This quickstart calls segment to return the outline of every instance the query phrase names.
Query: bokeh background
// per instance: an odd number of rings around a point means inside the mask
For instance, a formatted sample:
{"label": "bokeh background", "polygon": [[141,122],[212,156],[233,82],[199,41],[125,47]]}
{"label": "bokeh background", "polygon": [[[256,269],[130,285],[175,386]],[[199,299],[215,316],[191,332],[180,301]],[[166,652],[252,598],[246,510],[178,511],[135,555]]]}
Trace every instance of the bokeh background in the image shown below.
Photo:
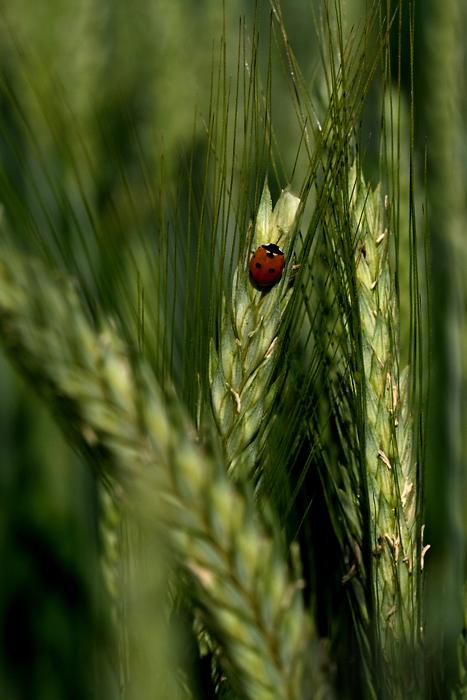
{"label": "bokeh background", "polygon": [[[1,201],[20,192],[40,224],[64,218],[54,195],[55,182],[78,204],[84,191],[96,217],[110,229],[114,220],[127,236],[138,226],[150,227],[154,210],[147,184],[153,183],[155,198],[163,175],[168,204],[177,187],[180,165],[194,153],[194,177],[201,176],[205,151],[203,122],[209,110],[212,68],[221,53],[221,36],[225,35],[227,70],[236,76],[239,18],[252,33],[253,8],[233,0],[171,0],[2,0],[0,7],[0,158],[2,162]],[[428,225],[431,245],[432,315],[430,406],[427,446],[425,542],[432,544],[426,559],[426,637],[439,685],[434,696],[445,697],[456,676],[455,643],[463,625],[462,588],[466,576],[467,500],[467,383],[467,331],[465,307],[467,293],[466,128],[466,34],[467,4],[465,0],[424,0],[415,4],[402,2],[401,82],[403,94],[402,147],[408,161],[410,141],[408,111],[413,70],[415,125],[415,173],[419,226]],[[106,629],[99,622],[103,607],[98,548],[98,498],[88,468],[64,441],[48,412],[0,355],[0,695],[8,700],[105,697],[115,670],[105,653]],[[318,49],[309,0],[284,1],[284,17],[292,47],[312,92],[318,96],[322,85]],[[292,169],[300,137],[287,88],[278,76],[273,93],[273,120],[279,147],[289,173]],[[381,96],[377,83],[368,94],[363,130],[370,137],[366,167],[371,175],[377,172],[378,132],[381,116]],[[349,30],[365,12],[365,0],[347,0],[344,15]],[[269,46],[269,10],[264,2],[260,63],[266,72]],[[111,285],[111,272],[102,266],[96,249],[93,270]],[[20,127],[23,112],[34,129],[27,139]],[[60,236],[77,236],[63,221]],[[409,33],[409,12],[415,13],[413,38]],[[282,69],[272,51],[273,70],[279,76]],[[395,11],[396,2],[384,4],[383,12]],[[413,67],[410,60],[410,41],[415,42]],[[399,52],[396,30],[393,51]],[[102,671],[108,666],[108,687]]]}

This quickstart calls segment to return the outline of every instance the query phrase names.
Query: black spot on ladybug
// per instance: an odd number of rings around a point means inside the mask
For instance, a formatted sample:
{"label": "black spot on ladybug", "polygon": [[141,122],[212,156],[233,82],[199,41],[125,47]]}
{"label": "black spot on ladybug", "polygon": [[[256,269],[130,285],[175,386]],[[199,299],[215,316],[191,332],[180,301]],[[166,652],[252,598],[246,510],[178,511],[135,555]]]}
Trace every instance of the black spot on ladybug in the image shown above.
{"label": "black spot on ladybug", "polygon": [[260,263],[256,263],[256,267],[260,269],[261,269],[262,265]]}
{"label": "black spot on ladybug", "polygon": [[271,252],[268,252],[267,255],[267,257],[272,258],[276,257],[275,256],[275,254]]}

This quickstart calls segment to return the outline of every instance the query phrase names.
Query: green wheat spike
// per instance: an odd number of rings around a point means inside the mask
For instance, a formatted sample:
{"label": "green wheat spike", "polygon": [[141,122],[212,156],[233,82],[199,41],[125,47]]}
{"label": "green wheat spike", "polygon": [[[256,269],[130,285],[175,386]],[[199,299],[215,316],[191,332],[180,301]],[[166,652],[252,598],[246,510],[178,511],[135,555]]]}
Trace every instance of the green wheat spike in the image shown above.
{"label": "green wheat spike", "polygon": [[[365,654],[371,651],[370,637],[375,634],[378,651],[366,660],[367,668],[374,668],[369,683],[373,696],[379,686],[384,697],[403,698],[411,687],[418,694],[421,683],[420,662],[421,648],[419,587],[425,549],[421,550],[416,468],[412,455],[413,423],[409,407],[410,368],[400,371],[398,341],[399,323],[393,279],[389,265],[389,232],[384,225],[385,213],[379,186],[373,190],[367,186],[355,163],[349,172],[349,218],[354,254],[354,265],[345,265],[337,237],[332,238],[335,292],[342,298],[347,295],[347,312],[343,313],[344,336],[340,340],[341,353],[336,358],[345,392],[333,385],[337,421],[345,462],[340,464],[341,482],[336,491],[344,530],[343,545],[353,553],[353,565],[343,581],[353,587],[358,633]],[[350,315],[358,310],[364,376],[358,376],[348,387],[349,363],[356,349],[350,338],[356,331],[350,325]],[[364,397],[364,434],[357,432],[350,417],[355,414],[360,395]],[[365,533],[368,526],[370,557],[365,557]],[[349,283],[349,274],[355,274],[355,284]],[[357,300],[350,296],[350,289],[355,289]]]}
{"label": "green wheat spike", "polygon": [[212,460],[197,444],[195,432],[174,395],[163,396],[153,371],[143,359],[131,360],[114,324],[101,318],[98,328],[91,322],[74,287],[68,281],[49,273],[39,264],[27,262],[7,245],[2,245],[0,260],[0,328],[2,341],[14,363],[50,406],[68,437],[91,459],[98,479],[105,483],[110,479],[119,486],[125,507],[142,523],[163,528],[176,559],[189,577],[194,603],[220,645],[222,664],[245,697],[268,700],[327,697],[327,687],[319,669],[316,633],[304,606],[301,590],[303,583],[292,574],[284,559],[281,536],[267,530],[257,511],[253,494],[245,487],[241,492],[227,475],[224,464]]}
{"label": "green wheat spike", "polygon": [[[229,471],[233,474],[250,474],[257,460],[260,443],[259,437],[268,408],[274,399],[277,385],[270,382],[277,350],[278,336],[282,319],[292,294],[289,284],[292,261],[293,234],[298,224],[300,200],[284,189],[273,211],[271,196],[266,182],[264,186],[252,234],[234,276],[230,301],[224,297],[222,305],[218,348],[211,341],[210,360],[211,403],[214,417],[225,451]],[[248,270],[248,262],[252,251],[261,245],[272,242],[281,245],[288,260],[281,280],[271,288],[256,289],[251,282]]]}

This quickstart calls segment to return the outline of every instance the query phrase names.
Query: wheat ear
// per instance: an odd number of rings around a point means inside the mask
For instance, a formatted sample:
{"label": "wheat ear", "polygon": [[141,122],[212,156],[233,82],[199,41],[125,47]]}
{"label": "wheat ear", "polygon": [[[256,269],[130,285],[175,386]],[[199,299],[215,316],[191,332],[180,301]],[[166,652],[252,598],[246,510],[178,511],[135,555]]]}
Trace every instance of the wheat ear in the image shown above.
{"label": "wheat ear", "polygon": [[[421,686],[420,579],[426,547],[422,549],[417,469],[413,459],[413,422],[409,407],[409,368],[400,372],[398,342],[399,321],[394,284],[389,265],[389,232],[384,225],[384,210],[379,186],[373,191],[367,185],[355,164],[349,173],[349,216],[355,266],[342,264],[342,253],[336,238],[333,243],[337,285],[340,298],[354,290],[357,298],[348,295],[348,312],[343,318],[344,337],[340,342],[345,351],[341,359],[341,390],[335,392],[335,403],[346,462],[341,467],[342,486],[337,491],[345,533],[345,548],[354,554],[344,581],[353,586],[358,613],[357,629],[368,666],[373,667],[372,694],[379,685],[383,697],[401,698]],[[354,335],[360,333],[363,377],[348,371],[356,353]],[[358,415],[360,409],[363,428],[359,433],[352,424],[352,416]],[[365,557],[366,541],[371,549],[371,556]],[[349,283],[349,269],[356,282]],[[374,634],[376,645],[370,643]]]}
{"label": "wheat ear", "polygon": [[188,420],[174,397],[163,397],[152,369],[139,356],[132,361],[114,325],[101,318],[98,332],[86,312],[75,288],[67,281],[47,273],[41,265],[27,262],[6,245],[0,247],[0,325],[2,341],[15,364],[47,401],[67,435],[87,454],[99,478],[105,482],[109,476],[120,487],[120,496],[137,516],[163,526],[177,559],[191,578],[194,598],[221,646],[226,667],[245,696],[254,699],[324,697],[326,690],[318,666],[313,625],[304,608],[301,580],[292,574],[285,562],[279,534],[268,532],[256,510],[253,497],[246,487],[241,492],[227,476],[224,464],[215,461],[200,449]]}
{"label": "wheat ear", "polygon": [[399,322],[395,290],[389,263],[389,231],[384,226],[383,205],[379,185],[373,192],[354,169],[355,181],[350,184],[353,190],[353,225],[357,233],[356,269],[358,284],[358,299],[361,324],[365,382],[366,421],[365,448],[372,548],[374,592],[377,603],[379,636],[385,656],[390,654],[390,648],[400,645],[407,652],[406,646],[419,642],[420,619],[418,592],[419,577],[426,549],[420,550],[420,535],[418,482],[413,454],[413,421],[409,407],[409,367],[399,372],[399,357],[398,344]]}
{"label": "wheat ear", "polygon": [[[271,382],[280,326],[292,293],[289,284],[292,261],[290,254],[291,246],[291,236],[296,227],[300,200],[286,189],[282,193],[273,211],[271,197],[267,182],[264,186],[255,222],[233,279],[231,298],[223,297],[218,348],[211,342],[210,359],[211,403],[217,427],[223,443],[229,472],[233,474],[250,474],[258,458],[265,423],[264,419],[275,397],[277,384]],[[280,244],[286,256],[286,266],[280,281],[271,287],[257,288],[250,278],[248,265],[252,252],[258,247],[268,243]]]}

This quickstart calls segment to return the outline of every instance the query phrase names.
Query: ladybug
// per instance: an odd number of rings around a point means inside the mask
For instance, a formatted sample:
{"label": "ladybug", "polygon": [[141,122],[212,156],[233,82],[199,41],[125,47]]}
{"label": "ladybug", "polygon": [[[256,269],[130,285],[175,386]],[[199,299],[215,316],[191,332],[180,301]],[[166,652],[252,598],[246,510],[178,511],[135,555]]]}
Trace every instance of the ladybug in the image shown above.
{"label": "ladybug", "polygon": [[285,262],[284,252],[274,243],[270,243],[261,246],[256,250],[251,259],[249,265],[249,270],[254,281],[257,285],[262,286],[270,284],[279,279],[284,268]]}

